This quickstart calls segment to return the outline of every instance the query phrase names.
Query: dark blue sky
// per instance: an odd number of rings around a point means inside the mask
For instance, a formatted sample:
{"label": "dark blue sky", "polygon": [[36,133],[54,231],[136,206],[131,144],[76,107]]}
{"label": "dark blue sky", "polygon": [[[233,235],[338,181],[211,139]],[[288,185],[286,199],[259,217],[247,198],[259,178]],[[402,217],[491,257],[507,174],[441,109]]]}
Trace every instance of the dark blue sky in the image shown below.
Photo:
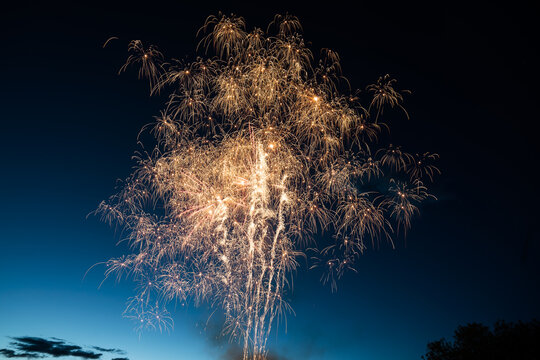
{"label": "dark blue sky", "polygon": [[440,200],[426,205],[405,241],[398,241],[395,251],[385,244],[370,250],[359,260],[359,273],[346,275],[335,294],[319,283],[317,272],[298,272],[290,299],[295,313],[271,340],[270,350],[290,359],[420,359],[429,341],[450,336],[457,325],[475,321],[490,324],[499,319],[526,321],[540,316],[540,279],[537,195],[534,173],[538,163],[537,134],[532,130],[537,118],[533,63],[533,13],[524,3],[514,2],[509,6],[481,5],[421,5],[359,2],[352,8],[344,3],[329,2],[323,6],[268,3],[245,5],[197,3],[92,4],[76,5],[27,1],[3,10],[0,103],[2,127],[1,140],[2,151],[0,253],[0,348],[7,346],[11,336],[58,337],[82,346],[116,347],[125,350],[129,359],[216,359],[225,349],[211,340],[213,324],[204,332],[209,309],[181,308],[174,312],[175,330],[169,334],[144,333],[140,340],[129,321],[121,317],[125,302],[132,293],[132,284],[107,282],[98,290],[103,268],[98,268],[82,279],[89,266],[127,251],[115,245],[120,235],[93,216],[86,217],[100,202],[114,192],[115,180],[129,175],[138,131],[158,113],[162,100],[148,98],[146,83],[137,81],[134,74],[115,75],[127,55],[121,42],[102,50],[101,44],[112,35],[123,40],[140,39],[157,45],[169,57],[194,56],[195,34],[207,15],[223,11],[244,16],[249,26],[265,27],[276,13],[292,12],[302,20],[305,36],[314,51],[326,46],[341,54],[343,70],[354,88],[363,88],[385,72],[397,78],[401,86],[414,91],[405,104],[412,118],[392,125],[392,140],[413,152],[427,150],[440,153],[442,174],[433,190]]}

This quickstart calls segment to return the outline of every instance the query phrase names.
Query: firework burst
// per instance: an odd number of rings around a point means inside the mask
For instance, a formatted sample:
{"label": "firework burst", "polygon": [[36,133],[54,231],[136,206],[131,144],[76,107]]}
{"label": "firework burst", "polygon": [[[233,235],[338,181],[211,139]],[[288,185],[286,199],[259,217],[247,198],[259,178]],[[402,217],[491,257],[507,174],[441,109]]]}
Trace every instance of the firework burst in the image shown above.
{"label": "firework burst", "polygon": [[[242,17],[221,15],[209,17],[200,32],[202,39],[199,45],[205,52],[215,51],[216,56],[187,63],[175,61],[167,62],[155,47],[145,48],[139,40],[130,42],[128,59],[121,72],[133,65],[139,65],[139,75],[149,80],[151,93],[170,92],[165,109],[150,127],[157,144],[154,151],[138,155],[135,169],[118,193],[97,208],[107,221],[121,224],[127,235],[133,254],[109,260],[106,276],[131,277],[138,283],[138,293],[129,301],[126,316],[134,318],[141,328],[165,329],[173,324],[164,306],[168,301],[207,303],[222,310],[225,318],[224,332],[243,344],[244,359],[264,359],[268,336],[275,321],[290,310],[284,297],[292,271],[298,267],[298,260],[308,248],[316,248],[315,234],[332,233],[336,242],[316,252],[314,267],[325,266],[323,281],[333,283],[347,269],[354,269],[355,260],[369,242],[391,238],[395,228],[408,228],[420,202],[430,196],[420,178],[426,174],[431,179],[439,170],[426,160],[436,160],[436,155],[427,153],[417,158],[394,146],[371,153],[381,128],[379,118],[385,106],[402,108],[403,93],[395,89],[395,81],[386,76],[367,88],[373,95],[367,110],[361,106],[356,95],[343,95],[338,90],[343,83],[338,54],[325,49],[317,67],[299,32],[301,28],[298,18],[288,15],[275,17],[266,33],[259,29],[248,32]],[[385,191],[376,190],[382,183],[387,185]]]}

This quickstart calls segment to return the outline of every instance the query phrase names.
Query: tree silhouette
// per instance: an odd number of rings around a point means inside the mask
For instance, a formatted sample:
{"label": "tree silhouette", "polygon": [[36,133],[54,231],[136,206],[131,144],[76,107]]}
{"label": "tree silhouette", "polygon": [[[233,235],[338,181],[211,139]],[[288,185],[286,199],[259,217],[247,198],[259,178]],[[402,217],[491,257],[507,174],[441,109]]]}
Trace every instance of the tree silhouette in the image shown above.
{"label": "tree silhouette", "polygon": [[529,322],[521,322],[514,323],[502,321],[496,322],[492,330],[487,326],[477,323],[471,323],[464,326],[458,326],[454,333],[453,342],[443,339],[431,342],[427,344],[428,352],[421,358],[425,360],[480,360],[484,359],[497,360],[525,360],[540,359],[540,323],[537,319]]}

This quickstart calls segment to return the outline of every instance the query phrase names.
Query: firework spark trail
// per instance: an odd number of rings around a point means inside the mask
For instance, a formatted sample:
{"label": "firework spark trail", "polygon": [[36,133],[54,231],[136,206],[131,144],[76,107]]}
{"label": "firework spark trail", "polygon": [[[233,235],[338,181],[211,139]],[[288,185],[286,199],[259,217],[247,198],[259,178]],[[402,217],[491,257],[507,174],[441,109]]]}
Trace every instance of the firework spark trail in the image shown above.
{"label": "firework spark trail", "polygon": [[[421,201],[431,196],[421,178],[431,179],[440,172],[432,163],[439,155],[429,153],[413,156],[394,146],[371,152],[383,124],[380,119],[385,106],[402,108],[403,92],[394,88],[395,80],[385,75],[367,89],[373,95],[368,109],[361,107],[356,96],[339,94],[342,83],[338,54],[326,49],[318,66],[313,66],[313,55],[304,45],[298,20],[290,15],[276,17],[268,29],[278,29],[273,37],[258,29],[247,32],[242,17],[210,16],[200,32],[205,35],[199,45],[208,52],[212,46],[218,57],[206,59],[198,58],[193,63],[165,62],[161,53],[153,45],[147,48],[137,39],[128,46],[130,56],[121,70],[139,64],[139,76],[148,78],[152,95],[171,90],[166,107],[150,130],[157,142],[155,150],[138,156],[136,168],[119,193],[100,205],[98,210],[108,222],[115,221],[125,228],[134,254],[107,261],[106,276],[131,277],[139,283],[138,292],[129,302],[125,315],[137,320],[140,328],[165,329],[173,324],[163,304],[171,301],[203,303],[222,309],[225,317],[224,332],[243,344],[244,359],[265,359],[267,340],[274,322],[291,309],[284,298],[293,271],[309,246],[314,247],[314,234],[324,232],[333,232],[335,243],[319,251],[314,265],[325,268],[322,280],[333,285],[346,269],[354,269],[354,261],[365,248],[365,241],[391,237],[395,229],[408,229]],[[387,183],[387,190],[381,191],[369,185]]]}

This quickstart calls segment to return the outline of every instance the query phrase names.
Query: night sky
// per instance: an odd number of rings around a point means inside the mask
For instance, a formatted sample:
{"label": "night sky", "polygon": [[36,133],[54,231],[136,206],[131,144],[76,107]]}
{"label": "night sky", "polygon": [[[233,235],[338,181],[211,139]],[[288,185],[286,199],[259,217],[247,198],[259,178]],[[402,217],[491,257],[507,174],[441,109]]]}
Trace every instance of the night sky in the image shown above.
{"label": "night sky", "polygon": [[[299,271],[289,297],[296,314],[270,338],[270,353],[286,359],[406,359],[420,359],[429,341],[451,336],[456,326],[478,321],[491,326],[496,320],[525,321],[540,317],[540,282],[537,179],[534,175],[538,165],[537,133],[533,129],[538,121],[535,77],[538,61],[532,56],[538,40],[532,36],[536,17],[527,4],[515,1],[505,5],[440,3],[431,6],[357,1],[354,6],[330,0],[323,5],[268,1],[247,5],[148,1],[144,3],[70,4],[22,1],[1,10],[1,142],[2,150],[0,240],[0,349],[29,337],[52,339],[101,355],[101,359],[128,358],[133,360],[224,359],[231,346],[214,339],[218,324],[208,321],[209,308],[188,306],[173,310],[175,329],[168,334],[148,332],[139,337],[130,321],[121,317],[127,298],[133,294],[133,283],[107,281],[99,288],[105,268],[97,266],[84,275],[92,265],[127,252],[126,246],[115,246],[122,234],[89,214],[114,191],[116,180],[130,175],[139,129],[161,110],[164,98],[149,98],[146,82],[137,80],[134,72],[116,75],[125,58],[127,40],[138,39],[158,46],[168,58],[195,57],[196,32],[209,14],[232,13],[245,17],[249,29],[255,26],[265,28],[276,13],[291,13],[301,19],[305,38],[316,55],[321,48],[331,48],[341,54],[343,72],[354,88],[363,89],[386,72],[398,79],[399,86],[413,91],[404,104],[412,119],[401,118],[391,123],[391,141],[412,152],[429,151],[439,153],[441,174],[431,189],[439,201],[426,203],[406,239],[397,241],[396,249],[383,242],[375,249],[369,249],[358,261],[358,272],[345,275],[335,293],[320,283],[317,271]],[[112,35],[121,38],[103,50],[102,45]]]}

